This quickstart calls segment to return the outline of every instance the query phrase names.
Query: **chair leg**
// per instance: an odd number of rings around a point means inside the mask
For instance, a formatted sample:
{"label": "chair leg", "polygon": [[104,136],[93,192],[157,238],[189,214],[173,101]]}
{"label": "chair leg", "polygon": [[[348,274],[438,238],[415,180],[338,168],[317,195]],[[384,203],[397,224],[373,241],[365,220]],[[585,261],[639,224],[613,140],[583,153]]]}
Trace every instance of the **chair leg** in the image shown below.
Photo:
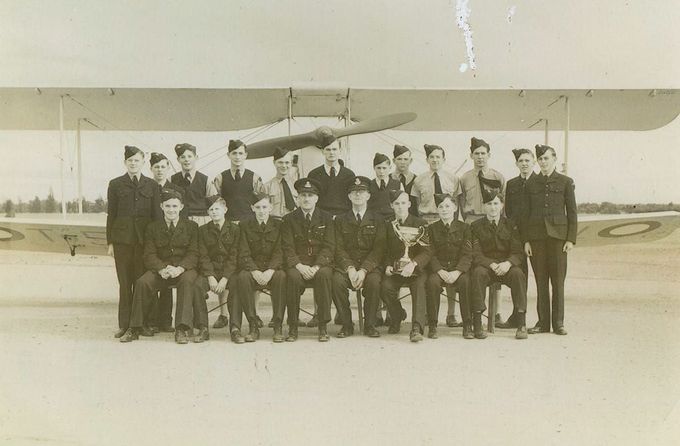
{"label": "chair leg", "polygon": [[359,290],[356,290],[356,295],[358,311],[359,325],[360,333],[363,334],[364,330],[364,320],[363,311],[362,294],[361,289],[357,289]]}
{"label": "chair leg", "polygon": [[496,287],[492,285],[492,286],[488,287],[489,311],[488,309],[488,333],[495,333],[495,316],[497,312],[495,295],[497,291]]}

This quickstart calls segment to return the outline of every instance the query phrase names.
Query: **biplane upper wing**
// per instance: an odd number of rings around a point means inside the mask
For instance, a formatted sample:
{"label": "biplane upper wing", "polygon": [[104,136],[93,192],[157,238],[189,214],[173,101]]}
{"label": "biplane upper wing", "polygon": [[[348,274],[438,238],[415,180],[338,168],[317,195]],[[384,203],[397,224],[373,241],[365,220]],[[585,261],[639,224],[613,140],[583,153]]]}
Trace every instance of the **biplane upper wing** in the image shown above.
{"label": "biplane upper wing", "polygon": [[[61,220],[54,221],[33,219],[0,218],[0,249],[49,252],[92,255],[106,255],[107,249],[105,228],[103,224]],[[579,230],[577,240],[577,247],[607,245],[612,244],[653,242],[667,237],[680,227],[680,212],[669,211],[648,213],[619,215],[585,215],[579,217]]]}

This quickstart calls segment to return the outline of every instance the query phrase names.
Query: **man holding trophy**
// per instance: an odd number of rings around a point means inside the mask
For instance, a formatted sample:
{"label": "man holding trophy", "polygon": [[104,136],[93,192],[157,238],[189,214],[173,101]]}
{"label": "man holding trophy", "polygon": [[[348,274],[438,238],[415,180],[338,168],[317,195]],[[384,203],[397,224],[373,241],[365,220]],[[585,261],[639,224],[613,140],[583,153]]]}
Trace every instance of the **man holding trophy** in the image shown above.
{"label": "man holding trophy", "polygon": [[423,328],[426,323],[426,298],[425,285],[427,277],[426,267],[430,260],[431,255],[427,240],[427,223],[424,219],[408,214],[411,203],[409,196],[405,191],[390,191],[390,202],[396,216],[387,230],[386,245],[386,253],[384,262],[385,270],[385,275],[381,284],[381,296],[387,307],[391,317],[391,322],[388,333],[394,334],[400,331],[401,321],[406,318],[406,314],[398,298],[399,290],[402,286],[409,286],[412,300],[412,328],[409,339],[414,343],[423,340]]}

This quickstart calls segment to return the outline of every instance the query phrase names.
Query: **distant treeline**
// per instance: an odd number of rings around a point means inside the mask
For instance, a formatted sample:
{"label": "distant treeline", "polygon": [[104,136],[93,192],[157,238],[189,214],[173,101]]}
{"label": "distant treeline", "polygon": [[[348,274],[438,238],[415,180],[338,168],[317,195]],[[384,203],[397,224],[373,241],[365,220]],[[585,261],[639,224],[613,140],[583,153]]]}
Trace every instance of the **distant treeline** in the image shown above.
{"label": "distant treeline", "polygon": [[[61,202],[57,201],[54,196],[51,190],[46,198],[42,199],[37,196],[32,200],[26,202],[19,200],[16,202],[10,199],[5,201],[0,209],[0,213],[6,217],[13,217],[18,213],[61,213]],[[83,212],[88,213],[97,213],[106,212],[107,208],[107,201],[100,197],[93,201],[83,200]],[[66,208],[68,213],[78,213],[78,204],[77,200],[73,200],[66,203]]]}
{"label": "distant treeline", "polygon": [[638,213],[669,211],[680,211],[680,204],[668,203],[664,204],[648,203],[626,204],[617,204],[609,202],[604,202],[600,203],[579,203],[577,207],[579,214],[615,214]]}

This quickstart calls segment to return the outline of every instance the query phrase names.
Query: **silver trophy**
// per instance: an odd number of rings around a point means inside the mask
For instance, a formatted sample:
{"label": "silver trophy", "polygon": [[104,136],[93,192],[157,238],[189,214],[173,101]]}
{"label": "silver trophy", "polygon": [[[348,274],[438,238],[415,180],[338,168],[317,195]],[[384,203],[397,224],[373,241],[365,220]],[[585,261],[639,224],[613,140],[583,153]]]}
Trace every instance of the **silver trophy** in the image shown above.
{"label": "silver trophy", "polygon": [[396,260],[393,266],[393,272],[396,274],[400,274],[404,267],[408,264],[412,262],[412,260],[409,256],[409,248],[418,244],[422,246],[428,246],[422,239],[426,233],[426,228],[423,226],[419,226],[418,228],[401,226],[396,219],[392,221],[393,229],[398,238],[404,243],[405,249],[404,254],[400,259]]}

